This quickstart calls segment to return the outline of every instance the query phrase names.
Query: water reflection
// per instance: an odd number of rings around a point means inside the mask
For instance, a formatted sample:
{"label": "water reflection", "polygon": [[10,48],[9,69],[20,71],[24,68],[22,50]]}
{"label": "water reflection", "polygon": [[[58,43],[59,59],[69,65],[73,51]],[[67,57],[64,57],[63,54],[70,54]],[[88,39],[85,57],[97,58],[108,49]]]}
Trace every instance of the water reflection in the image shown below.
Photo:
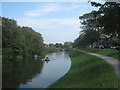
{"label": "water reflection", "polygon": [[45,61],[47,63],[50,61]]}
{"label": "water reflection", "polygon": [[47,54],[46,57],[49,57],[50,61],[48,63],[44,62],[43,68],[41,73],[38,75],[33,79],[32,78],[32,82],[28,82],[27,84],[23,84],[19,87],[21,88],[25,88],[27,87],[32,88],[36,87],[37,88],[45,88],[52,84],[53,83],[65,74],[70,68],[71,62],[69,57],[67,53],[65,52],[57,52],[55,53]]}
{"label": "water reflection", "polygon": [[19,88],[17,87],[22,88],[45,88],[52,84],[53,83],[65,74],[70,68],[71,62],[69,57],[67,53],[65,52],[54,52],[56,53],[47,54],[46,57],[49,57],[50,61],[44,61],[35,59],[33,60],[24,60],[24,62],[17,62],[9,64],[3,64],[3,88],[9,88],[7,87],[12,88],[14,87]]}
{"label": "water reflection", "polygon": [[2,64],[2,70],[3,68],[2,73],[2,87],[5,88],[18,88],[22,82],[23,85],[24,84],[27,82],[30,82],[32,78],[34,78],[37,74],[41,73],[42,68],[43,66],[43,62],[39,60],[36,59],[36,60],[30,58],[22,61],[17,62],[5,63]]}

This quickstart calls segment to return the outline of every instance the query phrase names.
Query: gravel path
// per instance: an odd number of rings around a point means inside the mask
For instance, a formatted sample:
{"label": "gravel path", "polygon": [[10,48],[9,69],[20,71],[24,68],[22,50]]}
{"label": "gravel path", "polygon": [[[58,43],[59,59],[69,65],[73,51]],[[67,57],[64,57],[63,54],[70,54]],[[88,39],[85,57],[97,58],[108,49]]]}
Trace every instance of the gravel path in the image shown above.
{"label": "gravel path", "polygon": [[119,61],[116,59],[106,56],[93,53],[79,50],[80,52],[84,52],[89,54],[97,56],[103,59],[107,62],[111,64],[114,68],[116,73],[117,73],[117,74],[120,79],[120,61]]}

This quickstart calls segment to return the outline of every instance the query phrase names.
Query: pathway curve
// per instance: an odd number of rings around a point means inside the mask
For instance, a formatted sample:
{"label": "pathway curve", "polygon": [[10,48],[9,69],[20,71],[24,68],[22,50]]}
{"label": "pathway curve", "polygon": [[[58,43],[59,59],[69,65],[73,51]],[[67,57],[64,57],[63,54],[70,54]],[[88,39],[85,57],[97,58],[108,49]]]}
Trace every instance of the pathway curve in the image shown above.
{"label": "pathway curve", "polygon": [[114,68],[116,73],[117,73],[117,74],[120,79],[120,61],[119,61],[116,59],[106,56],[93,53],[79,50],[80,52],[84,52],[89,54],[97,56],[103,59],[107,62],[111,64]]}

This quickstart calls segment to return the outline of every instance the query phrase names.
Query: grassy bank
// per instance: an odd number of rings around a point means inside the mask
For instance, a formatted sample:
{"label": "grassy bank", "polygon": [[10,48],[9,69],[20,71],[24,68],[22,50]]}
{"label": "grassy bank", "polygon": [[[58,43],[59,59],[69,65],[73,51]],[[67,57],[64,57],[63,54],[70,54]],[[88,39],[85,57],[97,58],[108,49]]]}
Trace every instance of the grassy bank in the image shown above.
{"label": "grassy bank", "polygon": [[120,52],[118,50],[112,49],[97,49],[85,48],[80,49],[86,51],[99,54],[111,57],[117,59],[119,59],[118,55],[119,56],[120,56]]}
{"label": "grassy bank", "polygon": [[114,71],[113,67],[109,64],[107,63],[103,60],[95,56],[90,55],[85,53],[80,53],[82,52],[70,50],[70,53],[72,64],[71,68],[67,74],[50,86],[49,88],[117,88],[118,86],[118,80],[117,76]]}

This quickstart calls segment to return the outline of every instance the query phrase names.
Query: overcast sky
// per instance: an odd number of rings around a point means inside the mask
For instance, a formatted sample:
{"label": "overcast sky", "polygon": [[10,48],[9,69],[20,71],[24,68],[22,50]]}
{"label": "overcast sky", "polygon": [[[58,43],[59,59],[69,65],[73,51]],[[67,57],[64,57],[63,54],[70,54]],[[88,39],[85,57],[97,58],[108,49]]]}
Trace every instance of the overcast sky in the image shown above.
{"label": "overcast sky", "polygon": [[93,10],[97,10],[97,8],[93,7],[87,1],[85,2],[2,2],[2,16],[9,18],[15,19],[18,23],[18,25],[23,26],[27,26],[31,27],[36,31],[40,33],[41,33],[45,43],[57,43],[55,42],[63,43],[66,41],[72,41],[72,42],[78,37],[80,29],[79,16],[83,15],[83,14],[91,12]]}

